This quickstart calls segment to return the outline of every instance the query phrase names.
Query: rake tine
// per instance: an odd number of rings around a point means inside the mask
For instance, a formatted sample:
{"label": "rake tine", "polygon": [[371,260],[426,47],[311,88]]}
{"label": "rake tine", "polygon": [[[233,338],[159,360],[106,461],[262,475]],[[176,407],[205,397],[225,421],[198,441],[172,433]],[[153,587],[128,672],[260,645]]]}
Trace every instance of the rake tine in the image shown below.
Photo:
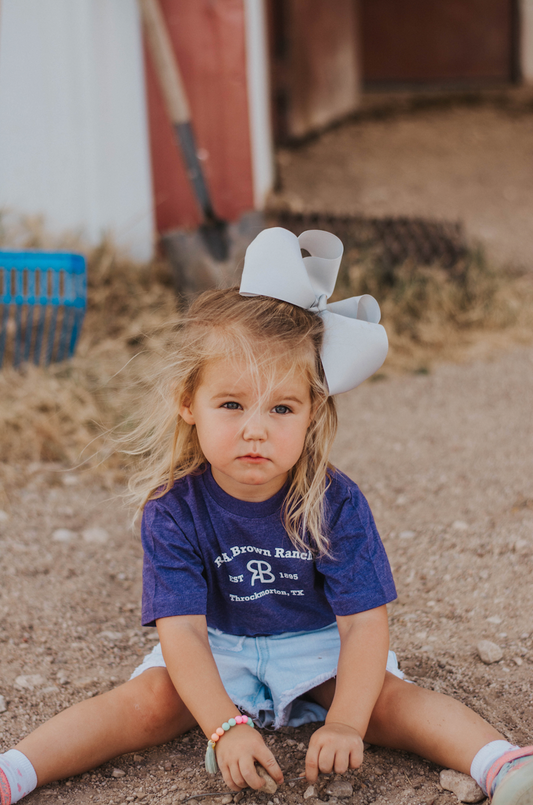
{"label": "rake tine", "polygon": [[66,356],[69,332],[72,326],[72,318],[73,308],[69,306],[64,308],[63,318],[58,348],[56,355],[56,361],[62,361]]}
{"label": "rake tine", "polygon": [[19,366],[21,361],[22,323],[22,304],[24,297],[24,292],[23,283],[24,277],[22,272],[15,272],[14,273],[15,294],[14,298],[15,306],[15,332],[14,355],[13,364],[16,369]]}
{"label": "rake tine", "polygon": [[52,298],[48,301],[52,306],[52,312],[49,323],[48,338],[47,348],[45,358],[45,365],[49,365],[52,359],[54,344],[56,336],[56,330],[58,314],[58,307],[60,303],[60,273],[55,266],[51,272],[52,286]]}
{"label": "rake tine", "polygon": [[34,361],[35,365],[39,365],[40,361],[43,339],[45,326],[46,312],[46,308],[42,303],[40,307],[39,319],[37,327],[36,339],[35,343],[34,354]]}
{"label": "rake tine", "polygon": [[2,368],[3,364],[7,330],[7,322],[10,310],[9,305],[5,304],[2,307],[2,315],[0,337],[0,368]]}
{"label": "rake tine", "polygon": [[84,318],[85,312],[84,300],[87,292],[85,266],[82,258],[76,256],[73,261],[73,268],[74,272],[71,276],[72,286],[72,297],[74,300],[72,309],[73,315],[71,335],[68,353],[68,357],[72,357],[79,333],[80,333]]}
{"label": "rake tine", "polygon": [[27,297],[28,309],[26,319],[26,323],[25,342],[23,358],[24,361],[28,361],[30,356],[31,346],[33,331],[34,306],[35,300],[35,272],[29,268],[28,273],[28,280]]}
{"label": "rake tine", "polygon": [[34,305],[28,307],[25,325],[26,329],[25,336],[25,340],[23,356],[23,361],[28,361],[30,356],[32,336],[33,334],[33,329]]}
{"label": "rake tine", "polygon": [[47,366],[51,363],[55,337],[56,333],[56,328],[58,312],[58,308],[57,305],[52,308],[51,317],[50,315],[48,334],[47,345],[45,357],[45,365]]}
{"label": "rake tine", "polygon": [[68,357],[72,357],[78,336],[79,331],[81,330],[81,326],[83,322],[84,314],[83,310],[78,308],[73,308],[73,321],[70,341],[68,353]]}
{"label": "rake tine", "polygon": [[22,337],[22,308],[20,305],[16,305],[15,312],[15,348],[13,365],[16,369],[20,365],[22,356],[21,357]]}

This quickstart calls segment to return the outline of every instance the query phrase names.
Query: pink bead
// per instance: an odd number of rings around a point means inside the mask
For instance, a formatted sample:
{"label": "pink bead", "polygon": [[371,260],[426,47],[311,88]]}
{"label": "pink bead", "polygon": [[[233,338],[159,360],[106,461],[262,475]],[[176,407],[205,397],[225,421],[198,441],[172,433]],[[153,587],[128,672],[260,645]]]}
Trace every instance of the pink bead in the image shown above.
{"label": "pink bead", "polygon": [[235,718],[236,724],[241,724],[242,722],[242,716],[236,716]]}
{"label": "pink bead", "polygon": [[224,735],[224,731],[221,726],[216,729],[216,733],[220,736]]}
{"label": "pink bead", "polygon": [[216,742],[218,741],[220,737],[217,733],[213,733],[211,736],[211,740],[214,742]]}

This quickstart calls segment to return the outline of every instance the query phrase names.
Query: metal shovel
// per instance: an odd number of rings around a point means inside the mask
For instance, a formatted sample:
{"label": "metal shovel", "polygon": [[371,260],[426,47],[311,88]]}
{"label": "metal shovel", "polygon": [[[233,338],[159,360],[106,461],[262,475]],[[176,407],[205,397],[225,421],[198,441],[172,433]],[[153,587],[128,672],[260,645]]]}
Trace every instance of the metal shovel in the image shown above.
{"label": "metal shovel", "polygon": [[187,296],[210,287],[230,285],[235,282],[235,267],[249,243],[264,226],[262,214],[258,213],[247,214],[236,224],[228,224],[215,214],[201,164],[198,158],[189,105],[184,86],[164,18],[157,0],[139,0],[149,48],[175,134],[176,140],[184,161],[190,182],[203,217],[203,221],[198,231],[193,233],[178,230],[164,235],[162,239],[164,249],[175,270],[178,291]]}

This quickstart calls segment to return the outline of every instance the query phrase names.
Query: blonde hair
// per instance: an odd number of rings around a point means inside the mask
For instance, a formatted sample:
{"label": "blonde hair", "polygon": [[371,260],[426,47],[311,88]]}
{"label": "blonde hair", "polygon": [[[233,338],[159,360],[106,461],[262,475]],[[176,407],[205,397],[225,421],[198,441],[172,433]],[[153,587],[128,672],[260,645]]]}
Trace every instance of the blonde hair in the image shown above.
{"label": "blonde hair", "polygon": [[325,523],[324,502],[329,470],[328,456],[337,429],[337,416],[334,400],[329,394],[320,358],[323,330],[322,318],[314,313],[271,297],[242,297],[237,288],[206,291],[194,301],[187,314],[176,326],[176,340],[156,374],[155,399],[147,400],[141,423],[126,439],[135,446],[127,452],[141,456],[141,467],[131,478],[129,487],[140,509],[150,500],[162,497],[180,479],[190,474],[203,472],[207,463],[198,439],[195,425],[189,425],[178,413],[180,406],[193,400],[207,363],[218,359],[244,361],[252,379],[262,389],[264,398],[279,383],[281,370],[288,376],[301,371],[309,382],[312,416],[301,455],[289,474],[289,487],[282,510],[283,524],[292,543],[300,550],[327,553],[329,544]]}

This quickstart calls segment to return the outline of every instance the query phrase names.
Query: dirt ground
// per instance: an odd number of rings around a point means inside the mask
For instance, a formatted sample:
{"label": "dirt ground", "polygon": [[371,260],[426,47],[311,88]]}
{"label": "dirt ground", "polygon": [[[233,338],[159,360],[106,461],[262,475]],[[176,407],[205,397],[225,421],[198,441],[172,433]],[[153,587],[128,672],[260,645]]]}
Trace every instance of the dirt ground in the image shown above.
{"label": "dirt ground", "polygon": [[[384,377],[339,398],[340,429],[333,461],[356,480],[369,499],[392,564],[400,597],[390,607],[391,643],[407,676],[421,685],[452,694],[473,707],[513,741],[531,743],[533,703],[533,487],[533,347],[522,347],[459,365],[436,365],[430,374]],[[29,464],[25,484],[2,491],[0,510],[0,751],[7,749],[31,729],[69,704],[105,691],[125,680],[155,642],[155,630],[140,628],[141,550],[138,535],[130,530],[130,512],[119,503],[123,489],[108,472],[83,474],[55,464]],[[496,111],[463,109],[425,113],[416,118],[366,122],[334,131],[294,152],[282,152],[284,192],[296,195],[305,190],[322,209],[347,212],[430,214],[463,217],[471,231],[481,235],[484,220],[494,227],[504,260],[529,262],[531,230],[509,213],[520,198],[521,215],[530,214],[531,156],[531,118],[495,122]],[[282,730],[267,737],[289,781],[273,795],[251,792],[204,801],[275,805],[302,803],[305,791],[310,802],[394,803],[454,805],[457,797],[439,787],[439,767],[405,754],[368,747],[362,769],[336,778],[322,777],[313,793],[299,780],[312,727]],[[27,799],[28,805],[62,802],[120,805],[130,802],[178,803],[195,794],[225,790],[221,778],[209,779],[203,770],[204,737],[197,730],[163,747],[120,758],[93,772],[38,790]],[[357,169],[355,157],[342,172],[340,141],[349,150],[363,143],[370,159]],[[502,660],[484,665],[475,646],[483,638],[501,647]],[[461,182],[450,139],[452,128],[471,158],[464,157]],[[413,149],[413,138],[422,129],[439,140]],[[511,181],[504,182],[504,160],[517,160]],[[522,187],[514,202],[503,196],[504,187]],[[411,142],[412,161],[403,156],[398,142]],[[304,189],[303,160],[314,169]],[[440,169],[438,188],[423,178]],[[391,206],[370,193],[385,188]],[[331,786],[340,779],[352,785],[344,791]],[[477,154],[489,143],[484,160]]]}
{"label": "dirt ground", "polygon": [[377,216],[417,216],[463,222],[468,238],[483,244],[489,258],[497,263],[531,268],[533,251],[533,90],[523,90],[502,96],[480,96],[469,105],[447,106],[437,97],[432,99],[434,108],[425,108],[422,102],[418,111],[411,111],[408,101],[397,97],[392,108],[379,96],[368,96],[365,101],[366,114],[375,114],[378,119],[355,120],[295,149],[282,149],[278,156],[281,197],[297,210]]}

